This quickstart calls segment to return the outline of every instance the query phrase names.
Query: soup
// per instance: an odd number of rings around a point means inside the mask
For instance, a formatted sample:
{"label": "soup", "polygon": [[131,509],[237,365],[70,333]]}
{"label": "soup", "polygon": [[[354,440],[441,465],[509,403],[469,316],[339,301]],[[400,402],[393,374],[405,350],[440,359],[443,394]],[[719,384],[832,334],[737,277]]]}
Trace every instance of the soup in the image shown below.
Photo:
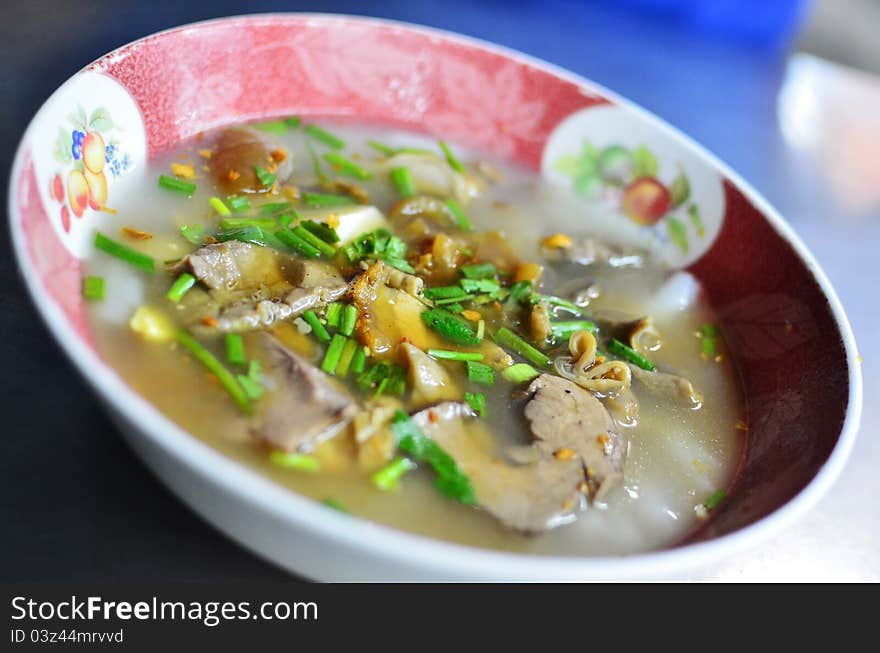
{"label": "soup", "polygon": [[139,191],[102,217],[84,284],[94,338],[104,357],[132,387],[192,435],[283,485],[338,510],[414,533],[482,547],[556,555],[626,554],[671,545],[709,517],[734,475],[745,444],[744,409],[740,388],[707,300],[690,274],[668,270],[648,254],[607,242],[590,230],[590,210],[567,191],[547,185],[536,174],[410,134],[346,125],[323,128],[290,119],[255,126],[237,126],[202,136],[142,170]]}

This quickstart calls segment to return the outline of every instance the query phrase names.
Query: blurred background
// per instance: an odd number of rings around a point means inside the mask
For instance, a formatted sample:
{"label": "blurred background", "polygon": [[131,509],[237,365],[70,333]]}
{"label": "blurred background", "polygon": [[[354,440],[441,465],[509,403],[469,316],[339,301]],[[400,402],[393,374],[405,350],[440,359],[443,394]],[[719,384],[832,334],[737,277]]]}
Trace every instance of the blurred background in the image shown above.
{"label": "blurred background", "polygon": [[[35,2],[5,2],[0,10],[0,144],[3,148],[0,176],[6,182],[14,149],[32,114],[63,80],[103,53],[152,32],[188,22],[225,15],[274,11],[318,11],[380,16],[447,29],[503,44],[577,72],[644,106],[706,146],[750,182],[777,207],[814,252],[836,288],[854,326],[864,360],[866,406],[859,441],[844,475],[818,507],[788,531],[757,549],[690,576],[706,580],[880,580],[880,508],[876,499],[880,461],[880,342],[879,266],[880,234],[880,0],[446,0],[442,2],[341,0],[320,2],[200,0],[181,2],[129,0]],[[278,578],[279,572],[222,538],[168,494],[124,447],[84,386],[43,329],[17,277],[5,229],[0,256],[0,394],[5,418],[0,456],[0,521],[7,525],[0,579],[204,580]]]}

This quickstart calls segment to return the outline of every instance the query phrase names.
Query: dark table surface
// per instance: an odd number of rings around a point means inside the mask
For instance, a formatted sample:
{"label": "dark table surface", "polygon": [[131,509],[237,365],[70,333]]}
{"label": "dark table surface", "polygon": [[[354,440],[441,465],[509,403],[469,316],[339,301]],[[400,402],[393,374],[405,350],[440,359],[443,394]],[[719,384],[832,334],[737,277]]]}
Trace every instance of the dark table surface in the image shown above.
{"label": "dark table surface", "polygon": [[[269,2],[234,3],[223,0],[184,2],[85,2],[70,0],[66,2],[23,2],[0,9],[0,98],[0,134],[3,156],[0,174],[6,182],[14,148],[29,119],[49,94],[72,73],[107,51],[154,31],[192,21],[231,14],[302,10],[374,15],[436,26],[498,42],[578,72],[642,104],[709,147],[749,179],[798,226],[812,234],[811,246],[823,242],[824,225],[811,219],[820,209],[817,190],[823,183],[815,166],[793,156],[777,124],[777,98],[789,57],[786,48],[741,41],[670,24],[656,16],[575,0],[400,2]],[[6,228],[0,232],[0,395],[4,420],[0,438],[0,462],[3,482],[0,517],[5,532],[0,580],[200,580],[280,578],[281,572],[231,543],[192,513],[156,481],[122,441],[76,373],[43,328],[18,278]],[[833,280],[844,262],[820,256]],[[876,564],[850,569],[856,576],[877,573]],[[877,314],[872,312],[856,328],[877,327]],[[855,534],[869,539],[876,530]],[[876,526],[877,510],[867,516]],[[868,453],[876,459],[876,445]]]}

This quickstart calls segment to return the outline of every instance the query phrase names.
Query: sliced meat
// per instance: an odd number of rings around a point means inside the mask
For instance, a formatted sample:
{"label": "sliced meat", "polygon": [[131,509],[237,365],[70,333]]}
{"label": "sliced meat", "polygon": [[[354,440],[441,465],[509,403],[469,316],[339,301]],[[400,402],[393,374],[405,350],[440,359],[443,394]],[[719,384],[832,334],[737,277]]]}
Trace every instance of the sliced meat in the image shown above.
{"label": "sliced meat", "polygon": [[536,441],[530,446],[516,450],[514,457],[522,462],[539,459],[548,456],[563,458],[573,457],[579,459],[585,470],[591,497],[600,500],[622,478],[626,444],[625,439],[614,431],[614,425],[608,412],[598,399],[575,383],[557,376],[542,374],[529,385],[529,393],[533,396],[526,406],[524,412]]}
{"label": "sliced meat", "polygon": [[244,127],[234,127],[224,130],[219,136],[213,153],[210,160],[211,170],[214,177],[227,194],[262,192],[268,190],[259,180],[255,171],[255,166],[260,166],[270,172],[274,172],[278,181],[283,183],[290,176],[291,168],[289,157],[279,164],[273,160],[271,153],[274,148],[269,145],[262,134],[252,129]]}
{"label": "sliced meat", "polygon": [[405,363],[407,370],[412,391],[411,400],[414,405],[419,408],[442,401],[461,397],[460,392],[456,385],[441,364],[407,341],[399,345],[398,350]]}
{"label": "sliced meat", "polygon": [[171,269],[175,271],[184,270],[190,271],[196,279],[212,290],[229,290],[237,286],[248,271],[252,270],[262,257],[259,246],[238,241],[229,241],[205,246],[188,255]]}
{"label": "sliced meat", "polygon": [[460,402],[445,402],[414,414],[412,418],[427,437],[433,438],[453,458],[470,481],[479,505],[511,529],[527,533],[538,533],[569,522],[575,518],[575,511],[581,507],[582,496],[578,486],[584,482],[583,466],[579,459],[558,459],[552,456],[544,456],[524,464],[510,464],[497,457],[491,446],[492,438],[470,407]]}
{"label": "sliced meat", "polygon": [[696,410],[702,406],[703,399],[702,395],[694,386],[692,382],[685,378],[677,375],[658,371],[648,371],[631,364],[629,364],[632,373],[632,377],[638,387],[642,387],[654,394],[662,397],[684,407]]}
{"label": "sliced meat", "polygon": [[266,372],[274,382],[275,389],[267,391],[259,405],[259,412],[255,419],[257,424],[251,431],[255,437],[275,448],[287,451],[307,452],[336,434],[349,423],[357,412],[357,405],[346,390],[300,355],[287,348],[271,335],[263,334],[263,342],[268,358]]}

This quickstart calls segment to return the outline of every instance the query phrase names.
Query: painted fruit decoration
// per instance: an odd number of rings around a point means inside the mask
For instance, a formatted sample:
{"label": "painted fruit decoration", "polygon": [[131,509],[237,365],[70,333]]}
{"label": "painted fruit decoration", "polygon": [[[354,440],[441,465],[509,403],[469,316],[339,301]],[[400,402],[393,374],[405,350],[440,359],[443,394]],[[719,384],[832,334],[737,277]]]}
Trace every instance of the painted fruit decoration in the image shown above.
{"label": "painted fruit decoration", "polygon": [[701,238],[706,234],[697,204],[692,201],[689,180],[682,169],[667,183],[660,179],[658,159],[645,145],[631,148],[618,144],[611,144],[601,148],[585,140],[579,153],[562,155],[554,164],[554,169],[571,180],[572,188],[576,195],[589,200],[605,202],[617,207],[621,213],[638,225],[652,229],[660,240],[670,241],[684,253],[688,251],[690,237],[695,236]]}
{"label": "painted fruit decoration", "polygon": [[65,203],[60,214],[62,228],[67,232],[70,228],[70,213],[80,219],[87,210],[114,212],[108,205],[108,176],[119,177],[131,167],[130,157],[121,151],[120,144],[111,137],[116,127],[106,109],[97,107],[89,116],[81,106],[77,106],[76,111],[67,117],[72,128],[61,125],[56,139],[54,154],[56,161],[69,169],[65,172],[57,172],[50,181],[50,197],[57,202]]}

